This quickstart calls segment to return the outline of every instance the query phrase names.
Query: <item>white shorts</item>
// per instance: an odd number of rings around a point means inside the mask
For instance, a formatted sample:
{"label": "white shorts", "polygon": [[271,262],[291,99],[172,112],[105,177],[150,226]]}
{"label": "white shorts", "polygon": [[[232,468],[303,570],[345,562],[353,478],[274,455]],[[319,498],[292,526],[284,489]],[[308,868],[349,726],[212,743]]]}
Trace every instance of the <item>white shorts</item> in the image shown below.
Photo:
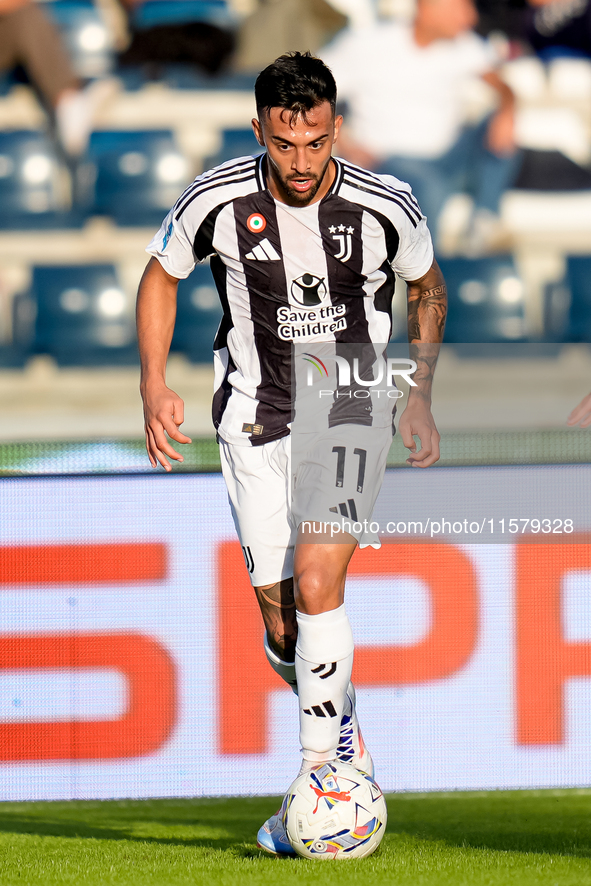
{"label": "white shorts", "polygon": [[[379,537],[368,527],[382,482],[392,438],[391,429],[341,425],[326,431],[297,437],[294,444],[290,436],[255,447],[235,445],[220,439],[220,459],[235,524],[253,587],[268,585],[293,576],[293,559],[298,527],[306,520],[313,524],[312,533],[324,525],[337,541],[343,541],[342,531],[351,535],[361,544],[376,544]],[[292,447],[297,450],[292,463]]]}

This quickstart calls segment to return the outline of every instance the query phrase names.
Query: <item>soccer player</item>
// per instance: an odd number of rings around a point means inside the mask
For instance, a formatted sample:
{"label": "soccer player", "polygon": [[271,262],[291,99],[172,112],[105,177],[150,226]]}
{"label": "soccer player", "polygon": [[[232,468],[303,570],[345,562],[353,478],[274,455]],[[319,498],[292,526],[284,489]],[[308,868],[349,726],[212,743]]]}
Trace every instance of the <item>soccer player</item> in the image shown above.
{"label": "soccer player", "polygon": [[[339,538],[317,537],[301,525],[308,519],[343,520],[349,515],[358,526],[370,516],[382,480],[392,436],[392,402],[388,413],[378,401],[354,400],[351,413],[332,397],[328,420],[320,430],[305,426],[297,441],[301,451],[297,467],[292,466],[292,366],[295,350],[303,346],[310,360],[322,349],[373,348],[382,352],[391,335],[391,305],[396,273],[407,281],[410,350],[418,368],[399,427],[412,466],[426,468],[439,459],[439,438],[430,409],[431,385],[445,318],[446,292],[426,224],[409,186],[390,176],[379,176],[331,156],[343,119],[335,115],[336,86],[329,68],[308,53],[291,53],[279,58],[256,79],[254,132],[265,152],[259,157],[243,157],[202,174],[180,197],[147,249],[152,256],[141,281],[138,299],[138,324],[147,448],[151,464],[170,470],[169,459],[183,460],[168,440],[191,442],[181,431],[184,402],[165,384],[165,366],[173,331],[178,280],[188,277],[196,263],[208,257],[225,312],[214,345],[215,379],[213,415],[232,512],[266,630],[264,644],[269,664],[298,694],[303,771],[328,760],[341,759],[373,775],[373,763],[359,731],[352,682],[353,638],[344,605],[345,574],[356,545],[368,536],[344,527]],[[274,854],[294,854],[287,840],[280,809],[259,829],[258,845]],[[352,427],[360,444],[348,449]]]}

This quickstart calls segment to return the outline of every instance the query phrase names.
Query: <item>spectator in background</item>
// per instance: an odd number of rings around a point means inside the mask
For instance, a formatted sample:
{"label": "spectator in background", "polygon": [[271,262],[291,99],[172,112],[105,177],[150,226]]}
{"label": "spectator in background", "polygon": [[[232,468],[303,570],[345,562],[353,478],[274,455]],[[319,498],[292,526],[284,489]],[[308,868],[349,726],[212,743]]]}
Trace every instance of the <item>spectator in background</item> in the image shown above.
{"label": "spectator in background", "polygon": [[526,31],[527,5],[527,0],[475,0],[479,19],[475,31],[482,36],[487,36],[491,34],[504,36],[509,42],[508,53],[509,57],[518,57],[528,50]]}
{"label": "spectator in background", "polygon": [[24,69],[30,81],[40,95],[48,111],[54,118],[57,136],[66,154],[75,159],[85,151],[92,126],[93,117],[98,105],[102,102],[112,85],[104,81],[97,81],[85,89],[74,71],[58,31],[41,6],[30,0],[0,0],[0,70],[9,71],[19,65]]}
{"label": "spectator in background", "polygon": [[292,50],[316,52],[347,24],[347,17],[326,0],[259,0],[258,6],[251,15],[245,19],[239,31],[235,67],[240,71],[257,73],[284,53]]}
{"label": "spectator in background", "polygon": [[[517,156],[514,140],[514,96],[495,69],[497,60],[488,44],[472,31],[478,19],[472,0],[419,0],[413,23],[389,22],[356,33],[347,32],[321,53],[336,78],[340,99],[348,105],[347,130],[342,152],[354,163],[409,181],[437,239],[439,216],[448,196],[463,190],[473,195],[475,206],[468,246],[472,253],[486,251],[494,242],[500,227],[498,212],[500,198],[516,174]],[[478,126],[465,126],[464,93],[467,82],[479,76],[498,93],[499,109]]]}
{"label": "spectator in background", "polygon": [[197,21],[178,23],[160,24],[145,28],[137,28],[134,23],[134,10],[138,10],[147,0],[119,0],[128,15],[131,41],[128,47],[119,57],[119,63],[123,65],[147,65],[154,69],[154,76],[158,75],[158,67],[163,64],[174,63],[190,64],[209,74],[215,74],[225,67],[235,48],[235,39],[232,33],[207,22]]}
{"label": "spectator in background", "polygon": [[529,0],[531,8],[529,15],[528,39],[535,52],[545,61],[550,61],[554,58],[563,56],[591,58],[591,2],[587,0]]}

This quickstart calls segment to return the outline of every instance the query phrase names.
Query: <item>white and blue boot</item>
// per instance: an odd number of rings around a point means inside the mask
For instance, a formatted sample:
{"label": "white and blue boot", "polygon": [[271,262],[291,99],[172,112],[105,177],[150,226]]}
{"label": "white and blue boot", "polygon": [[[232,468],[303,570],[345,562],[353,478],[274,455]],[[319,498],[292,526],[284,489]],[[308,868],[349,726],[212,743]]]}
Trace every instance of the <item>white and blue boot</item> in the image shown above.
{"label": "white and blue boot", "polygon": [[356,695],[354,685],[350,682],[346,696],[344,713],[341,722],[339,744],[337,748],[337,760],[348,763],[374,778],[374,766],[372,758],[364,743],[356,713]]}
{"label": "white and blue boot", "polygon": [[290,856],[295,857],[297,854],[289,842],[284,823],[284,818],[286,810],[287,795],[283,801],[280,809],[265,822],[258,831],[257,838],[257,846],[273,856]]}
{"label": "white and blue boot", "polygon": [[[355,708],[356,694],[352,683],[350,683],[346,694],[345,709],[341,722],[339,744],[337,750],[337,759],[343,762],[349,763],[372,777],[374,776],[374,767],[372,758],[364,743],[359,726]],[[296,856],[297,854],[289,842],[284,824],[285,809],[287,797],[285,797],[279,810],[265,822],[259,830],[257,836],[257,843],[258,847],[275,856]]]}

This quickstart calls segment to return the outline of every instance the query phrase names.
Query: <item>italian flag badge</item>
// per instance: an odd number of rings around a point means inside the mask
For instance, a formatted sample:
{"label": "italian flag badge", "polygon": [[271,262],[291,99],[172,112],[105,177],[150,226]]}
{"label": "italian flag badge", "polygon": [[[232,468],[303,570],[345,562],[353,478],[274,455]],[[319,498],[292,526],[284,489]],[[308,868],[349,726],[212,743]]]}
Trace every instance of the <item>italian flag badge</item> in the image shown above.
{"label": "italian flag badge", "polygon": [[261,214],[255,213],[249,216],[246,223],[249,230],[254,233],[259,233],[263,231],[266,227],[267,223],[265,218]]}

